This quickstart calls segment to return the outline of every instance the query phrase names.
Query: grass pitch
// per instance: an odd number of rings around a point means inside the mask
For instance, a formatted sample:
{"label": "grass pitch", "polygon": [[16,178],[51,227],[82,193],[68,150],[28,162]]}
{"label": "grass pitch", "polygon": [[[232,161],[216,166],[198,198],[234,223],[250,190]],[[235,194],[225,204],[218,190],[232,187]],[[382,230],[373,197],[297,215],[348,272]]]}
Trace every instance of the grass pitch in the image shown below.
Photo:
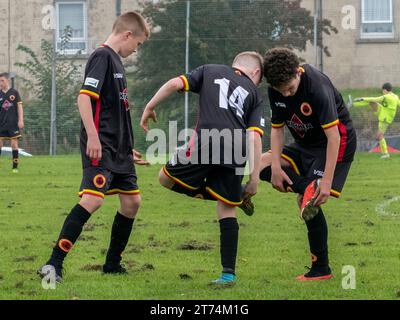
{"label": "grass pitch", "polygon": [[[157,177],[160,166],[137,167],[143,203],[124,257],[124,262],[130,273],[125,276],[104,276],[99,271],[104,260],[109,241],[111,225],[118,205],[117,196],[106,198],[105,204],[89,221],[81,237],[66,260],[65,282],[54,290],[44,290],[35,272],[47,259],[65,217],[78,200],[77,193],[81,177],[80,156],[70,156],[21,158],[20,174],[11,174],[11,161],[3,156],[0,161],[0,299],[273,299],[400,299],[400,249],[399,245],[400,223],[400,155],[384,161],[376,154],[357,154],[341,200],[331,199],[324,209],[329,227],[330,256],[334,279],[322,282],[297,283],[294,278],[305,271],[310,259],[305,224],[299,220],[294,195],[279,193],[263,182],[255,199],[256,213],[252,218],[239,212],[240,234],[237,268],[238,282],[234,288],[216,290],[208,287],[208,282],[220,274],[219,249],[219,229],[216,217],[215,203],[190,199],[163,189],[158,184]],[[342,289],[342,268],[349,265],[356,269],[356,290]]]}

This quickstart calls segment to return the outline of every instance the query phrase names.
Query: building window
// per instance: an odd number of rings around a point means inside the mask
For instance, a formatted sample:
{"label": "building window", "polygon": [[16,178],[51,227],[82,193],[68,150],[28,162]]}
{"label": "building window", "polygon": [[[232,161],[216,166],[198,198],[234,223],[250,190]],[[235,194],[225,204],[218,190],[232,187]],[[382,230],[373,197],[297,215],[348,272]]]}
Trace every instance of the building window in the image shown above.
{"label": "building window", "polygon": [[361,37],[363,39],[394,38],[393,7],[393,0],[362,0]]}
{"label": "building window", "polygon": [[[86,53],[87,47],[86,1],[59,1],[56,3],[57,31],[57,51],[64,54],[69,54]],[[70,37],[68,42],[63,41],[65,38],[66,29],[70,31]]]}

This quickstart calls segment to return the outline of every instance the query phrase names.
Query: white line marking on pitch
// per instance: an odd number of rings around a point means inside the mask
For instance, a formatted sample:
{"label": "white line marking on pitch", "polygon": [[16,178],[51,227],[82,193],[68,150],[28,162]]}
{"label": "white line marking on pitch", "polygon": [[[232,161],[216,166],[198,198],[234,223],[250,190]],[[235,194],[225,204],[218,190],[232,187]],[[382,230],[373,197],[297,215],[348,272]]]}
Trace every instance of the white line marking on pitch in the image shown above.
{"label": "white line marking on pitch", "polygon": [[388,206],[390,206],[393,202],[400,201],[400,196],[395,196],[397,197],[394,197],[385,201],[384,201],[376,206],[375,210],[378,215],[385,216],[393,216],[400,217],[400,215],[391,213],[386,210]]}

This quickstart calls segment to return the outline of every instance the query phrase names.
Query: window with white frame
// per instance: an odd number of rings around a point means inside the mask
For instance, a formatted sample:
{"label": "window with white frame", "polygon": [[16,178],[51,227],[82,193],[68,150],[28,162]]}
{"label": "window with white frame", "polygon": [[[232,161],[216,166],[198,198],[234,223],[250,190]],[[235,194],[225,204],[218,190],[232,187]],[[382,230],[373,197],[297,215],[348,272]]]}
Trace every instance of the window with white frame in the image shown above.
{"label": "window with white frame", "polygon": [[361,29],[361,38],[370,38],[374,39],[385,38],[394,38],[393,7],[393,0],[362,0]]}
{"label": "window with white frame", "polygon": [[[57,33],[56,32],[57,39],[57,51],[61,53],[67,54],[86,53],[87,45],[87,34],[86,11],[86,1],[56,1]],[[66,36],[66,31],[68,31],[69,36]]]}

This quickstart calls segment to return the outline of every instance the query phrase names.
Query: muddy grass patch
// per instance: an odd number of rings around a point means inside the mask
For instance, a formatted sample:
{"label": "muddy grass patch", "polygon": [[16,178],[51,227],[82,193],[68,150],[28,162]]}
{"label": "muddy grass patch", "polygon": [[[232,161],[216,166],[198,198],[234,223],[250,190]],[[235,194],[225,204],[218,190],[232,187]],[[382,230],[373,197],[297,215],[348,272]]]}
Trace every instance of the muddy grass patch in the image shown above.
{"label": "muddy grass patch", "polygon": [[212,250],[214,247],[214,245],[210,243],[202,242],[200,242],[196,240],[191,240],[178,246],[178,249],[181,250],[198,250],[203,251]]}

